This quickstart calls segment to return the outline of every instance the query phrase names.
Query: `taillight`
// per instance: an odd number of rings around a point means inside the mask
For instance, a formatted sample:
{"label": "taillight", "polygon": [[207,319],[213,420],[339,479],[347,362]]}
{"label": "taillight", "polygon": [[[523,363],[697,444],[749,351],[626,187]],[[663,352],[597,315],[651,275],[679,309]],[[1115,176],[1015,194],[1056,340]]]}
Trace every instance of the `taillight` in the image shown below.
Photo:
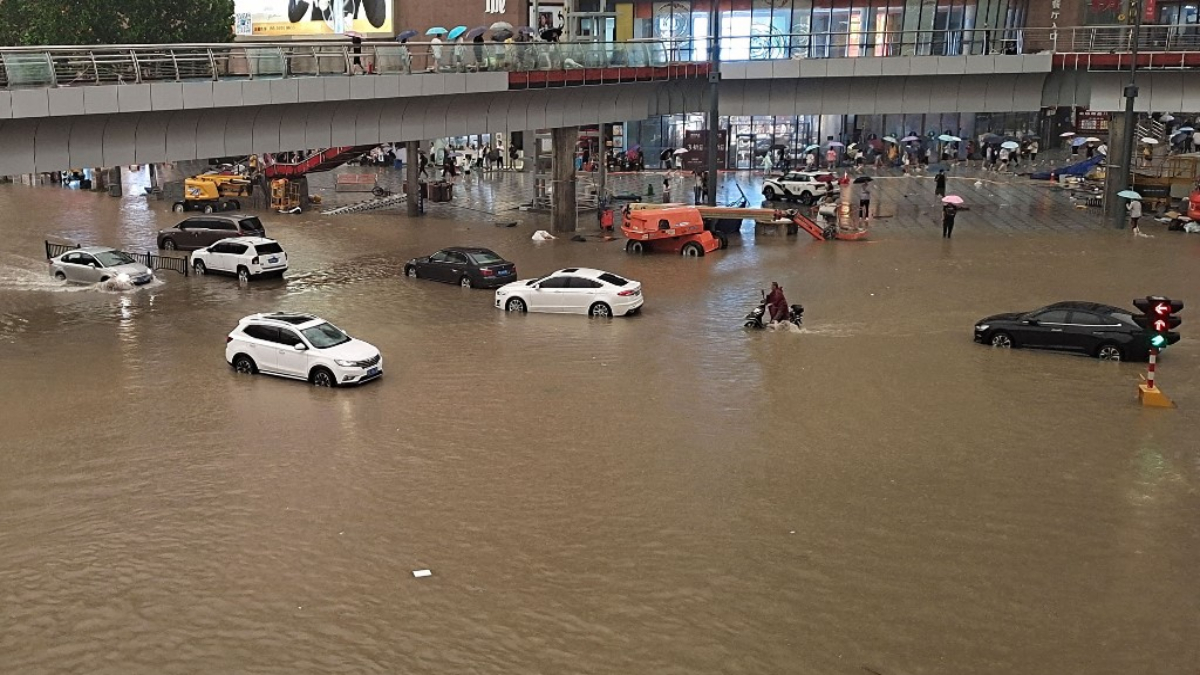
{"label": "taillight", "polygon": [[256,256],[252,258],[251,263],[254,264],[259,264],[259,258],[260,257]]}
{"label": "taillight", "polygon": [[496,275],[494,271],[495,270],[484,268],[480,270],[481,272],[482,276],[489,277]]}
{"label": "taillight", "polygon": [[619,292],[617,296],[622,296],[626,297],[636,295],[638,291],[634,290],[625,290]]}

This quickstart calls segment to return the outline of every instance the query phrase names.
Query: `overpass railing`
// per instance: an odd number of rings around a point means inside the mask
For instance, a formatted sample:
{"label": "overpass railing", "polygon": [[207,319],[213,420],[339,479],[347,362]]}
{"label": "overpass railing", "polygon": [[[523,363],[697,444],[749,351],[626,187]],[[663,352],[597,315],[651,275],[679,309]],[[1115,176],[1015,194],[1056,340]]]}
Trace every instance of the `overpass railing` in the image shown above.
{"label": "overpass railing", "polygon": [[[319,41],[309,42],[29,47],[0,47],[0,88],[247,79],[271,79],[329,75],[404,74],[438,72],[518,72],[610,68],[660,67],[708,62],[710,38],[669,36],[618,42],[579,41],[555,42],[420,43]],[[722,61],[741,61],[872,57],[1055,53],[1117,54],[1128,51],[1136,40],[1142,53],[1200,53],[1200,26],[1143,26],[1139,32],[1130,26],[1091,26],[1054,29],[1049,28],[799,33],[764,32],[748,35],[721,36],[720,47]]]}

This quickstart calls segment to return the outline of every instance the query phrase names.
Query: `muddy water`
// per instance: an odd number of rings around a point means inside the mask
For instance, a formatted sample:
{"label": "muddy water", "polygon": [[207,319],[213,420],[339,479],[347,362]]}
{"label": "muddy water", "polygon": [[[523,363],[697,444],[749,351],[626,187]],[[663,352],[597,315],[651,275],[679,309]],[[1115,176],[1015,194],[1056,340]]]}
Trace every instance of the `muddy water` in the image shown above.
{"label": "muddy water", "polygon": [[[971,343],[969,327],[979,316],[1072,297],[1123,304],[1146,291],[1198,299],[1200,239],[1165,235],[1135,243],[1107,231],[1016,236],[963,226],[951,245],[932,231],[834,245],[748,233],[727,252],[696,260],[626,257],[615,243],[529,242],[530,225],[507,229],[461,211],[413,222],[394,215],[269,217],[268,228],[288,248],[294,266],[287,278],[239,288],[234,280],[163,273],[152,287],[117,293],[47,282],[40,247],[45,234],[142,250],[175,216],[136,199],[7,186],[0,190],[0,673],[865,673],[1186,673],[1200,664],[1200,442],[1200,350],[1189,332],[1163,359],[1160,377],[1180,409],[1148,412],[1131,401],[1140,367],[1044,353],[994,351]],[[402,279],[401,262],[444,245],[487,244],[516,261],[523,276],[583,263],[642,280],[648,301],[643,315],[611,322],[498,312],[489,293]],[[223,362],[224,335],[247,313],[279,309],[315,311],[382,349],[389,372],[363,389],[325,391],[279,379],[235,377]],[[745,333],[738,321],[770,279],[809,309],[804,331]]]}

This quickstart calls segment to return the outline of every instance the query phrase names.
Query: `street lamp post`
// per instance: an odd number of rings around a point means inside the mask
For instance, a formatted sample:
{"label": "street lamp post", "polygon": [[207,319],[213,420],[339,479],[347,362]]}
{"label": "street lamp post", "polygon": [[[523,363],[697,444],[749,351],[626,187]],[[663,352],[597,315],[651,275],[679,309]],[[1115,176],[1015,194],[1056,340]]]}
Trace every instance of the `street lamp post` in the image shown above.
{"label": "street lamp post", "polygon": [[1131,60],[1129,84],[1124,88],[1125,106],[1122,129],[1121,158],[1115,176],[1111,178],[1106,203],[1111,204],[1109,216],[1114,227],[1123,229],[1125,220],[1124,202],[1115,196],[1117,192],[1131,188],[1132,165],[1135,146],[1135,100],[1139,94],[1136,84],[1137,63],[1139,51],[1140,31],[1142,24],[1142,0],[1129,0],[1129,11],[1133,12],[1135,19],[1131,42]]}

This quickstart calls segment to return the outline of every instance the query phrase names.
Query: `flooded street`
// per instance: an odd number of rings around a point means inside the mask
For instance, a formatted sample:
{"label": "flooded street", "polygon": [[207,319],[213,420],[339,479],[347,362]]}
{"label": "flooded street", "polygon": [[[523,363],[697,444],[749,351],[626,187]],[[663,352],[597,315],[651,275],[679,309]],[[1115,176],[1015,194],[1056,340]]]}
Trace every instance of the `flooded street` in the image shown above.
{"label": "flooded street", "polygon": [[[940,239],[937,223],[901,225],[904,207],[888,202],[869,242],[830,242],[745,231],[730,249],[697,259],[625,255],[619,242],[529,241],[545,222],[511,210],[497,217],[523,223],[506,229],[479,211],[443,208],[415,221],[396,214],[261,216],[292,262],[285,279],[250,283],[160,271],[151,286],[118,293],[49,280],[41,242],[48,236],[145,252],[159,229],[179,221],[165,203],[48,188],[3,185],[0,202],[0,674],[338,673],[839,674],[1195,673],[1200,661],[1200,237],[1151,228],[1152,240],[1102,228],[1011,229],[986,225],[1001,209],[963,212],[952,242]],[[1126,306],[1147,293],[1184,299],[1182,339],[1160,359],[1159,381],[1178,409],[1142,409],[1134,397],[1144,365],[973,344],[971,326],[984,316],[1076,298]],[[491,292],[402,278],[402,263],[447,245],[487,245],[516,263],[522,279],[578,264],[606,269],[642,282],[647,304],[639,316],[598,322],[581,316],[511,315],[493,308]],[[225,336],[245,314],[277,310],[311,311],[381,348],[385,377],[360,388],[327,390],[280,378],[237,376],[224,361]],[[806,309],[804,330],[746,332],[740,321],[773,280]],[[1038,202],[1011,212],[1019,221],[1080,217],[1061,199],[1056,213]]]}

